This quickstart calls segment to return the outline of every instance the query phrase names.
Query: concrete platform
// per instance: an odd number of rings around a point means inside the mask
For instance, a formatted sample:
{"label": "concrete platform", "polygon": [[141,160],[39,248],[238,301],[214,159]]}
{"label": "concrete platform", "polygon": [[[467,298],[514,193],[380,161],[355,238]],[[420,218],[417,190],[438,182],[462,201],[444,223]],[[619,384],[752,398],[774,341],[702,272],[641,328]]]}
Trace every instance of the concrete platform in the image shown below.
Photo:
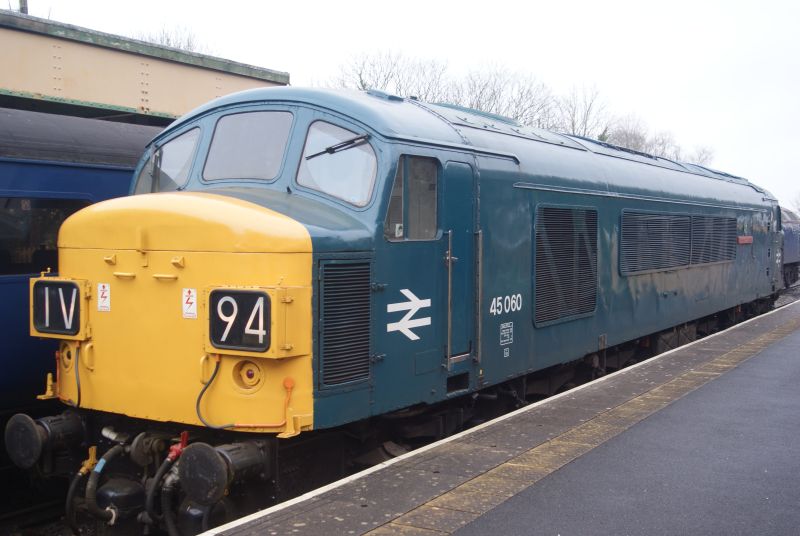
{"label": "concrete platform", "polygon": [[796,303],[717,334],[426,447],[296,499],[205,533],[218,535],[281,534],[411,534],[415,535],[540,534],[797,534],[800,528],[800,303]]}

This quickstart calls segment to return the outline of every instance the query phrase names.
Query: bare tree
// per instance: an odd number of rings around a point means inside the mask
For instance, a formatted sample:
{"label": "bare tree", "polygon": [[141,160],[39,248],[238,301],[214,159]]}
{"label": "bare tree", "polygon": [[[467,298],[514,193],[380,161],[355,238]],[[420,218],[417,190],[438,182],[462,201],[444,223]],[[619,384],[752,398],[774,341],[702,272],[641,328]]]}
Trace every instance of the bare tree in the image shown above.
{"label": "bare tree", "polygon": [[371,54],[363,54],[355,57],[348,63],[340,67],[339,76],[332,82],[334,86],[364,90],[374,89],[405,96],[413,96],[425,101],[445,101],[451,92],[446,75],[447,67],[446,63],[430,60],[409,59],[399,54],[390,52],[379,52]]}
{"label": "bare tree", "polygon": [[146,42],[198,53],[210,53],[210,49],[204,44],[200,42],[192,31],[186,27],[179,27],[171,28],[163,27],[159,30],[154,32],[145,32],[134,35],[133,37]]}
{"label": "bare tree", "polygon": [[478,110],[510,117],[524,124],[545,128],[556,126],[555,101],[549,88],[533,76],[524,76],[501,67],[491,67],[473,70],[461,78],[449,76],[447,64],[439,61],[411,59],[389,51],[357,56],[340,68],[339,75],[332,81],[334,86],[359,89],[376,89],[404,96],[414,96],[424,101],[448,103],[464,106]]}
{"label": "bare tree", "polygon": [[451,90],[448,101],[463,106],[512,118],[522,124],[542,128],[552,128],[555,123],[555,100],[549,88],[535,77],[522,75],[500,67],[470,71],[462,80],[451,80],[450,84]]}
{"label": "bare tree", "polygon": [[455,98],[458,104],[471,108],[492,113],[500,113],[499,109],[503,106],[504,91],[507,74],[499,69],[495,68],[491,70],[474,70],[468,73],[461,83],[455,85],[460,90]]}
{"label": "bare tree", "polygon": [[700,165],[708,165],[713,161],[714,151],[710,146],[695,146],[690,154],[685,155],[684,150],[676,141],[673,134],[668,131],[660,131],[651,135],[647,126],[641,119],[634,115],[631,115],[616,119],[610,133],[608,141],[619,146],[673,160],[680,160],[685,159],[690,162]]}
{"label": "bare tree", "polygon": [[390,86],[397,75],[399,56],[391,53],[377,53],[372,55],[364,54],[354,57],[346,64],[340,66],[340,72],[333,85],[344,88],[350,88],[362,90],[376,89],[385,91],[390,89]]}
{"label": "bare tree", "polygon": [[556,125],[557,117],[556,100],[548,86],[532,76],[513,75],[507,86],[506,104],[501,113],[515,119],[525,125],[546,129],[553,129]]}
{"label": "bare tree", "polygon": [[581,86],[583,87],[573,87],[568,94],[558,99],[559,121],[559,129],[568,134],[599,139],[608,137],[611,127],[611,121],[606,109],[606,103],[600,98],[599,91],[594,87]]}
{"label": "bare tree", "polygon": [[659,131],[652,136],[648,140],[646,152],[653,155],[674,160],[682,160],[682,148],[676,142],[672,133],[668,131]]}
{"label": "bare tree", "polygon": [[632,114],[630,115],[616,119],[607,139],[609,143],[630,149],[643,152],[647,151],[649,146],[649,135],[648,126],[637,116]]}
{"label": "bare tree", "polygon": [[[651,135],[648,126],[634,114],[615,119],[608,111],[605,103],[596,87],[573,87],[569,93],[559,97],[555,96],[546,84],[533,76],[511,71],[504,67],[495,65],[475,69],[460,78],[450,75],[447,64],[439,61],[409,58],[394,52],[377,52],[353,57],[349,62],[341,66],[338,76],[327,85],[365,90],[376,89],[404,96],[414,96],[424,101],[454,104],[511,118],[522,124],[600,140],[631,149],[675,160],[681,160],[683,151],[670,131],[661,131]],[[713,149],[702,146],[695,148],[688,160],[703,165],[710,163],[713,157]]]}
{"label": "bare tree", "polygon": [[692,153],[688,158],[689,162],[703,166],[706,166],[711,164],[714,158],[714,152],[713,148],[706,146],[695,146]]}

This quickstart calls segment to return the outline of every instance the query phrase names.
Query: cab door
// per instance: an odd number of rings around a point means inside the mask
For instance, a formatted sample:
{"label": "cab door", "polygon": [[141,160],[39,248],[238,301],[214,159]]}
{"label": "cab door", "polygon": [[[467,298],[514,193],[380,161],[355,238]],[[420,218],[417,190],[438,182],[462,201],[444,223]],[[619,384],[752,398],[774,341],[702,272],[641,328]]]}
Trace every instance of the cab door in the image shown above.
{"label": "cab door", "polygon": [[[377,341],[379,360],[374,368],[376,385],[381,386],[374,402],[376,409],[384,402],[395,406],[422,400],[434,402],[453,392],[462,391],[473,384],[474,374],[465,374],[475,366],[471,357],[475,352],[474,183],[472,166],[463,162],[442,160],[434,155],[401,154],[393,181],[384,224],[384,241],[376,260],[376,272],[380,288],[374,302],[382,332]],[[404,381],[409,375],[413,375],[413,381]]]}
{"label": "cab door", "polygon": [[448,161],[444,166],[442,181],[442,227],[445,252],[442,265],[443,277],[446,289],[444,306],[447,312],[447,338],[445,350],[446,365],[451,372],[455,364],[464,361],[469,361],[475,350],[475,217],[475,186],[473,168],[465,162]]}

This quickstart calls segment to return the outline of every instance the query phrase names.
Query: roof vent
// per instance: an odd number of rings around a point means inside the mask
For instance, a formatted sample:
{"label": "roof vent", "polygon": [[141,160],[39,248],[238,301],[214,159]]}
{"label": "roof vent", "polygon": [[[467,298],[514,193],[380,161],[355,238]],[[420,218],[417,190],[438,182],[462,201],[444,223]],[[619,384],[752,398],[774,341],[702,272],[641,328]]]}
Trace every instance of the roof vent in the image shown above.
{"label": "roof vent", "polygon": [[367,94],[377,98],[379,98],[390,101],[399,102],[404,101],[404,98],[396,95],[387,93],[379,90],[371,89],[366,91]]}

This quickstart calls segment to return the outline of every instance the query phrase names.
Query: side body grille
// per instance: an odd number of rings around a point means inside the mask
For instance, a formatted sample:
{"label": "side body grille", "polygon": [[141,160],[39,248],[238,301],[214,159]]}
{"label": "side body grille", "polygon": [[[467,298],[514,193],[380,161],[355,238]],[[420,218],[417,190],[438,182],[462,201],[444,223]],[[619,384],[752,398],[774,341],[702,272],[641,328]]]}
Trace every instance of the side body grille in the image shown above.
{"label": "side body grille", "polygon": [[368,378],[370,373],[370,262],[334,262],[328,261],[321,265],[320,343],[321,382],[323,386],[332,386]]}
{"label": "side body grille", "polygon": [[692,247],[691,264],[700,264],[734,260],[736,256],[737,244],[737,227],[736,218],[707,216],[692,216]]}
{"label": "side body grille", "polygon": [[688,266],[735,260],[737,241],[737,227],[736,218],[699,215],[695,216],[675,214],[659,214],[624,211],[622,217],[620,248],[620,266],[622,275],[628,275],[650,271],[664,271]]}
{"label": "side body grille", "polygon": [[626,274],[654,270],[665,270],[689,265],[691,250],[691,218],[687,215],[638,213],[625,211],[622,216],[621,263],[621,272]]}
{"label": "side body grille", "polygon": [[537,324],[574,316],[592,313],[595,309],[597,289],[597,210],[547,207],[539,207],[537,211],[535,237],[535,306],[534,319]]}

